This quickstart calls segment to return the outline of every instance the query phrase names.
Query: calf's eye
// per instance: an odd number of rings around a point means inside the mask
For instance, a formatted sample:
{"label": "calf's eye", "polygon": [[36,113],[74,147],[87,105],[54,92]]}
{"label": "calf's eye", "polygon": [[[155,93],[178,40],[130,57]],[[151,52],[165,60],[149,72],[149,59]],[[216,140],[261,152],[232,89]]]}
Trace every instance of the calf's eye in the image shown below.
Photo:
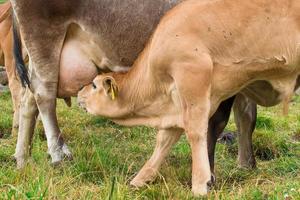
{"label": "calf's eye", "polygon": [[94,83],[93,81],[92,84],[93,89],[96,89],[97,87]]}

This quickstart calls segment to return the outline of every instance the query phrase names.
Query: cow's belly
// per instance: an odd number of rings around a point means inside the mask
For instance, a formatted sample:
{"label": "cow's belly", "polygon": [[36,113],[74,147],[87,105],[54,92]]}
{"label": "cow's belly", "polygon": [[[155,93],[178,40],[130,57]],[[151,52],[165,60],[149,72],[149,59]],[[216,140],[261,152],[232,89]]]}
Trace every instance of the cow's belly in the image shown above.
{"label": "cow's belly", "polygon": [[[267,81],[256,81],[252,83],[243,89],[241,92],[242,93],[255,102],[259,105],[267,107],[274,106],[278,104],[283,100],[284,96],[284,91],[289,90],[291,91],[293,87],[295,91],[299,88],[300,84],[300,76],[298,76],[295,87],[292,86],[294,85],[294,81],[292,78],[289,83],[284,85],[281,81],[274,81],[271,83]],[[278,82],[282,83],[279,86]],[[282,90],[282,86],[286,86],[283,88]]]}
{"label": "cow's belly", "polygon": [[282,99],[280,92],[275,89],[274,88],[271,83],[270,83],[267,81],[256,81],[245,87],[242,91],[241,89],[241,93],[251,99],[259,105],[267,107],[276,105],[280,103]]}

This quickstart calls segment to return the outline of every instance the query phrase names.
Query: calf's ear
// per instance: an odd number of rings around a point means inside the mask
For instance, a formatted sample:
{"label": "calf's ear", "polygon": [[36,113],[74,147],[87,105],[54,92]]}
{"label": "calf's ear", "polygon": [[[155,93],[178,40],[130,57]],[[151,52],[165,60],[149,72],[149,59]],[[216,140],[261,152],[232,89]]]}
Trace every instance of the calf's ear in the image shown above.
{"label": "calf's ear", "polygon": [[118,87],[116,83],[116,82],[113,77],[109,76],[108,76],[104,78],[102,84],[103,82],[103,87],[107,96],[110,97],[111,100],[115,100],[117,98],[118,94]]}

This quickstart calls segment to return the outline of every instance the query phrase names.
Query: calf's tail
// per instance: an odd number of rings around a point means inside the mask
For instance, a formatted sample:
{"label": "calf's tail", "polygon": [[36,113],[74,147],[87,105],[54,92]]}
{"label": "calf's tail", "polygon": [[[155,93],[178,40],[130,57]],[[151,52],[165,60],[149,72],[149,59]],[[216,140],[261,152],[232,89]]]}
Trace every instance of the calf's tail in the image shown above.
{"label": "calf's tail", "polygon": [[17,21],[15,16],[13,13],[13,51],[15,63],[16,66],[15,66],[22,85],[24,87],[28,86],[29,88],[30,86],[30,81],[28,75],[28,71],[25,65],[22,52],[22,44],[19,29]]}

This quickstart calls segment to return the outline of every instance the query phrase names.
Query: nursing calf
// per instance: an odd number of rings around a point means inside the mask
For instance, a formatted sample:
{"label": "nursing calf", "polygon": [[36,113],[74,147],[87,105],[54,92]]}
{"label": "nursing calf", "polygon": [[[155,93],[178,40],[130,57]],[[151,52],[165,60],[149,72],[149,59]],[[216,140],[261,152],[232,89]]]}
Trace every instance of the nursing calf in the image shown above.
{"label": "nursing calf", "polygon": [[[275,2],[270,0],[248,1],[238,0],[202,1],[188,0],[173,9],[162,19],[150,41],[128,73],[111,73],[97,76],[91,85],[85,87],[79,94],[78,102],[90,113],[108,117],[117,123],[130,126],[143,124],[158,128],[157,143],[153,155],[130,184],[138,187],[153,179],[172,145],[176,143],[184,131],[192,149],[192,189],[195,195],[202,195],[207,193],[207,184],[211,178],[207,148],[207,138],[208,120],[215,112],[221,102],[241,91],[245,95],[250,97],[258,103],[267,106],[274,105],[282,101],[287,102],[292,94],[296,84],[297,77],[300,73],[300,2],[295,0],[279,0]],[[266,86],[266,91],[276,95],[267,99],[260,90]]]}

